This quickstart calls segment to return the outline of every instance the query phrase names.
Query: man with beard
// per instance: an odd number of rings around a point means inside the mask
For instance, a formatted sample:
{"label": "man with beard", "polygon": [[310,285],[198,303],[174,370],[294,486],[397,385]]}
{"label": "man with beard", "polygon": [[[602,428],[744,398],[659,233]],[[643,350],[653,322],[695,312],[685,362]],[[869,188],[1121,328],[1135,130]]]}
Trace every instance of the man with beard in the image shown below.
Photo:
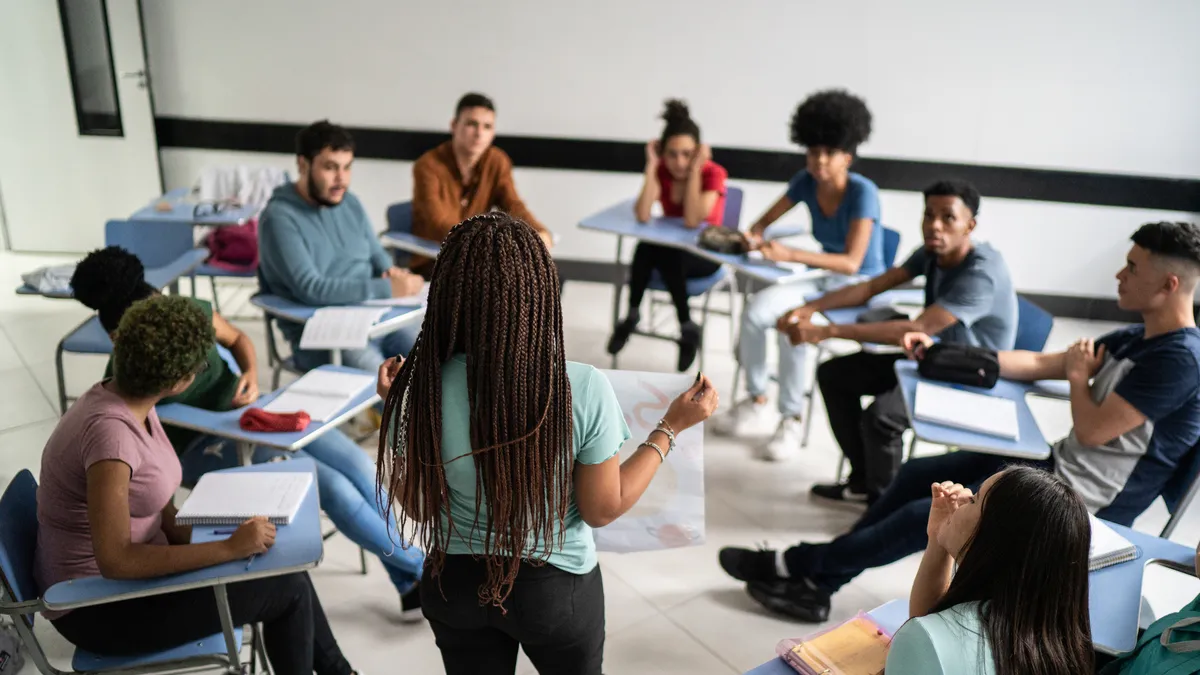
{"label": "man with beard", "polygon": [[[392,265],[392,258],[383,250],[359,200],[349,190],[355,143],[346,129],[323,120],[306,127],[295,137],[299,180],[277,188],[259,218],[260,279],[265,291],[308,306],[353,305],[372,299],[411,296],[421,291],[422,278]],[[397,331],[371,342],[365,349],[342,351],[344,365],[375,372],[387,357],[408,354],[419,330],[418,326]],[[298,349],[303,325],[280,321],[281,331],[290,343],[297,367],[307,370],[329,362],[329,351]]]}

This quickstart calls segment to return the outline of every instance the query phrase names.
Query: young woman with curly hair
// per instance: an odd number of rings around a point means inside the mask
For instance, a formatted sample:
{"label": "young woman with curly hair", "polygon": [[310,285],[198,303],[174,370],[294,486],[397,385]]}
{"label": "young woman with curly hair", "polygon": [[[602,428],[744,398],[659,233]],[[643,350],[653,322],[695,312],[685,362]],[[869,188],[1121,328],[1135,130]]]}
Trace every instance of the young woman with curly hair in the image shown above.
{"label": "young woman with curly hair", "polygon": [[[34,577],[41,591],[63,581],[98,575],[113,579],[148,579],[207,567],[263,553],[274,544],[275,527],[261,517],[244,522],[228,540],[191,545],[191,528],[176,524],[172,498],[181,481],[181,467],[153,408],[161,399],[184,392],[203,373],[215,335],[209,318],[190,299],[157,295],[134,304],[126,311],[114,336],[113,376],[93,386],[67,411],[48,440],[43,453],[38,494],[38,535]],[[354,672],[338,647],[307,573],[299,573],[232,584],[226,588],[234,625],[263,623],[266,650],[274,672],[281,675],[348,675]],[[62,636],[77,646],[99,654],[122,655],[169,649],[221,631],[217,607],[208,588],[45,614]]]}
{"label": "young woman with curly hair", "polygon": [[[757,293],[741,319],[738,359],[745,371],[748,397],[716,421],[716,432],[742,437],[768,434],[774,426],[774,436],[759,452],[764,459],[778,461],[792,457],[801,445],[802,430],[801,422],[810,345],[793,346],[786,335],[779,331],[778,417],[768,407],[767,389],[771,379],[767,362],[767,337],[790,311],[803,305],[807,296],[837,288],[884,272],[883,247],[878,188],[870,179],[849,170],[859,146],[870,137],[872,116],[863,100],[841,89],[817,92],[800,104],[791,120],[791,140],[806,149],[806,167],[791,179],[785,193],[750,228],[751,243],[769,260],[798,263],[830,272],[821,279],[776,285]],[[801,202],[808,208],[812,223],[811,235],[822,245],[820,253],[791,248],[770,239],[767,228]]]}

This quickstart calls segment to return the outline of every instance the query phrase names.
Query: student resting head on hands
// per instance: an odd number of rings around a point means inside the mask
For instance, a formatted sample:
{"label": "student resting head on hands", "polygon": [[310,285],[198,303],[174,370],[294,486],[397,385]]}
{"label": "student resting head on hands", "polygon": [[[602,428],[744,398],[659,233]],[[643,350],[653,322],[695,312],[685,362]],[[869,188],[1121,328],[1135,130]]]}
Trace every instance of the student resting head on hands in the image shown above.
{"label": "student resting head on hands", "polygon": [[985,479],[977,496],[961,485],[949,482],[934,484],[927,528],[929,540],[910,596],[910,620],[894,636],[887,663],[887,675],[1072,675],[1092,672],[1094,658],[1089,625],[1088,588],[1090,525],[1083,499],[1061,478],[1033,467],[1011,467]]}
{"label": "student resting head on hands", "polygon": [[[682,218],[684,226],[691,228],[723,224],[727,174],[724,168],[712,161],[710,147],[701,143],[699,126],[693,120],[685,103],[675,99],[666,101],[666,109],[662,116],[665,126],[660,138],[647,144],[644,182],[634,207],[638,222],[649,222],[654,202],[661,203],[665,217]],[[691,321],[687,290],[687,279],[710,276],[719,270],[719,264],[676,248],[640,242],[635,250],[630,273],[628,315],[615,328],[608,345],[608,352],[615,355],[622,350],[640,321],[640,304],[655,272],[668,290],[675,308],[681,331],[677,370],[684,371],[691,367],[701,343],[702,328]]]}
{"label": "student resting head on hands", "polygon": [[600,674],[604,639],[604,594],[591,528],[610,523],[635,505],[673,445],[674,435],[707,419],[719,402],[711,382],[703,377],[671,403],[657,429],[621,464],[618,451],[631,435],[610,382],[595,368],[566,360],[558,276],[550,254],[532,227],[500,212],[470,218],[451,230],[434,265],[427,314],[409,360],[380,367],[379,391],[386,399],[378,465],[391,502],[399,503],[402,532],[407,520],[419,525],[428,559],[421,584],[422,602],[449,675],[485,672],[514,673],[519,645],[541,673]]}
{"label": "student resting head on hands", "polygon": [[[160,400],[186,391],[205,370],[214,335],[211,319],[189,298],[156,295],[134,304],[124,314],[114,335],[113,376],[97,384],[81,396],[60,420],[43,451],[38,498],[38,538],[34,576],[41,592],[60,582],[98,574],[111,579],[146,579],[195,570],[263,553],[274,544],[275,527],[260,517],[243,523],[228,540],[191,545],[191,527],[176,525],[173,497],[181,482],[181,466],[153,408]],[[263,623],[266,652],[274,672],[280,675],[347,675],[353,672],[338,647],[307,573],[299,573],[231,584],[227,589],[233,624]],[[45,614],[64,637],[77,646],[99,654],[118,655],[163,650],[218,633],[222,628],[211,590],[199,589]]]}

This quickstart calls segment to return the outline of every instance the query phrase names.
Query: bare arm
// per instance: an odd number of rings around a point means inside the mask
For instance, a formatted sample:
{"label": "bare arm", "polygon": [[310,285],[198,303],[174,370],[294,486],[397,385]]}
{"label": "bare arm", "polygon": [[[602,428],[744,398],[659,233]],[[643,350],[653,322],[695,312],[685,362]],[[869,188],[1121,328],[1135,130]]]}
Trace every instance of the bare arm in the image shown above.
{"label": "bare arm", "polygon": [[703,191],[703,168],[705,161],[699,161],[705,157],[707,151],[701,150],[691,166],[685,186],[683,202],[684,222],[686,228],[697,228],[702,224],[711,212],[719,196],[716,190]]}
{"label": "bare arm", "polygon": [[651,219],[652,207],[654,203],[660,199],[661,187],[656,174],[658,164],[648,161],[645,170],[643,184],[634,207],[635,215],[639,222],[646,223]]}
{"label": "bare arm", "polygon": [[1061,380],[1066,378],[1065,363],[1065,352],[1047,353],[1015,350],[999,352],[1000,375],[1004,378],[1019,381],[1052,380]]}
{"label": "bare arm", "polygon": [[838,338],[852,340],[862,343],[887,344],[899,344],[906,333],[919,332],[934,336],[957,322],[957,318],[948,311],[936,304],[926,308],[916,319],[859,324],[851,324],[814,327],[816,334],[813,339],[803,341],[819,341],[831,338]]}
{"label": "bare arm", "polygon": [[223,318],[220,314],[214,312],[212,319],[217,343],[226,348],[231,352],[243,374],[250,373],[256,373],[257,365],[255,348],[249,336]]}
{"label": "bare arm", "polygon": [[130,534],[129,487],[131,467],[120,460],[104,460],[95,463],[87,470],[87,505],[94,552],[101,574],[109,579],[144,579],[184,572],[223,563],[250,554],[236,549],[233,538],[220,542],[169,546],[132,543]]}
{"label": "bare arm", "polygon": [[788,261],[803,264],[809,267],[828,270],[842,274],[850,275],[857,273],[861,266],[869,245],[874,223],[872,219],[860,219],[851,223],[846,242],[846,249],[844,253],[829,253],[787,248]]}
{"label": "bare arm", "polygon": [[953,557],[935,541],[931,540],[924,553],[910,593],[909,606],[910,617],[924,616],[930,613],[944,595],[950,584],[953,574]]}
{"label": "bare arm", "polygon": [[173,502],[169,502],[162,511],[162,528],[170,544],[175,545],[189,544],[191,540],[192,527],[188,526],[178,525],[175,521],[177,510]]}
{"label": "bare arm", "polygon": [[760,238],[765,230],[794,207],[795,203],[784,194],[750,227],[750,234],[756,237]]}
{"label": "bare arm", "polygon": [[1078,441],[1085,446],[1100,446],[1129,431],[1145,423],[1146,417],[1125,400],[1115,393],[1108,394],[1102,403],[1096,404],[1092,399],[1087,380],[1071,380],[1070,385],[1070,402],[1075,435]]}
{"label": "bare arm", "polygon": [[[645,492],[661,463],[658,453],[652,448],[642,446],[622,464],[617,455],[600,464],[591,465],[576,463],[574,474],[577,505],[581,516],[588,525],[595,528],[603,527],[615,520],[632,508]],[[656,444],[666,452],[669,438],[662,431],[654,431],[647,440]]]}

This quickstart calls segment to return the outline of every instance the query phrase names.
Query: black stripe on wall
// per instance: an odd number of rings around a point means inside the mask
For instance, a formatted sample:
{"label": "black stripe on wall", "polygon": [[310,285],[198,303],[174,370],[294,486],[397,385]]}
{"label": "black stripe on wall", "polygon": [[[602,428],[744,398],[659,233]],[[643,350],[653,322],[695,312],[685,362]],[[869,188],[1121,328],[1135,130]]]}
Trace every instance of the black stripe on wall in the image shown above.
{"label": "black stripe on wall", "polygon": [[[919,191],[939,178],[952,176],[972,181],[985,197],[993,197],[1200,213],[1200,179],[1178,179],[1143,176],[863,157],[855,163],[855,170],[869,177],[883,190]],[[632,142],[501,135],[496,141],[521,167],[612,172],[640,172],[644,164],[644,144]],[[207,120],[156,116],[156,128],[159,147],[261,152],[289,154],[294,153],[294,137],[302,125],[239,121]],[[448,137],[446,133],[376,128],[350,128],[357,144],[357,157],[410,162]],[[734,179],[784,182],[804,165],[803,154],[739,148],[715,147],[712,154]]]}

